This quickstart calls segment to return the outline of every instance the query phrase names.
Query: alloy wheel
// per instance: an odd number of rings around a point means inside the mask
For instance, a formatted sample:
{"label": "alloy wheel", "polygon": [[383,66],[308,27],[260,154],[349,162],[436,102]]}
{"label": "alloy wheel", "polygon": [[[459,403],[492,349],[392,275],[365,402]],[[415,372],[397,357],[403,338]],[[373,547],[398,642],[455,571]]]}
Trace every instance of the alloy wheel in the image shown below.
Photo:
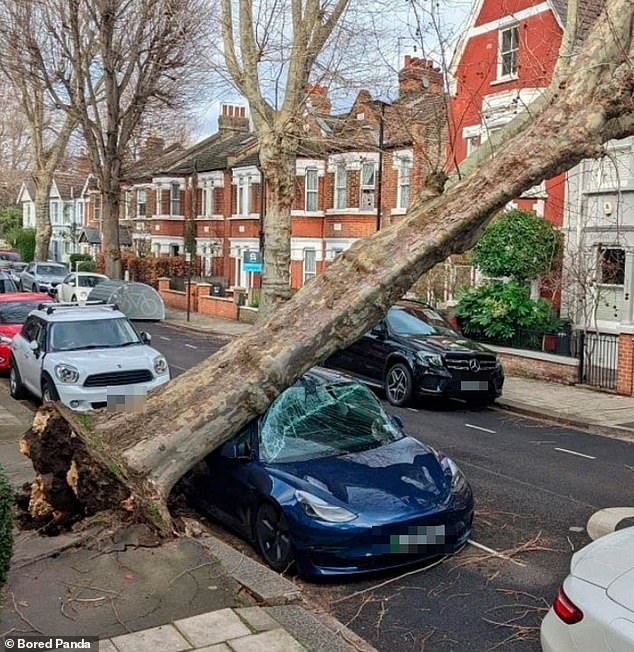
{"label": "alloy wheel", "polygon": [[263,557],[270,566],[278,571],[286,569],[291,563],[293,559],[292,545],[286,519],[282,512],[276,507],[266,502],[258,511],[255,527],[258,546]]}
{"label": "alloy wheel", "polygon": [[385,391],[388,401],[395,406],[403,406],[409,403],[412,397],[412,392],[413,386],[411,373],[406,364],[398,362],[394,364],[388,371],[385,380]]}

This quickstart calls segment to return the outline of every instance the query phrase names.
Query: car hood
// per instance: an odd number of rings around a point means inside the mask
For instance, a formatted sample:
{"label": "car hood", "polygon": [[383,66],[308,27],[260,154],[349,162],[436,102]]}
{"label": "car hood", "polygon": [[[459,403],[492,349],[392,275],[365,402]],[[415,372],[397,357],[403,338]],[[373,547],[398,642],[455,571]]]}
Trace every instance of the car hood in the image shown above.
{"label": "car hood", "polygon": [[40,283],[61,283],[65,279],[68,274],[66,273],[59,276],[53,275],[48,276],[40,275],[35,275],[34,278]]}
{"label": "car hood", "polygon": [[429,335],[431,336],[398,336],[395,338],[418,350],[442,354],[451,352],[464,353],[479,352],[493,354],[491,350],[478,343],[460,336]]}
{"label": "car hood", "polygon": [[73,351],[63,351],[46,354],[49,362],[62,362],[70,364],[78,368],[82,376],[109,371],[140,369],[152,369],[152,363],[155,357],[160,355],[158,351],[146,345],[135,345],[119,348],[112,348],[92,349]]}
{"label": "car hood", "polygon": [[634,612],[634,526],[607,535],[596,540],[573,555],[571,562],[571,575],[607,590],[609,597]]}
{"label": "car hood", "polygon": [[446,504],[450,496],[450,486],[435,455],[428,447],[409,437],[377,448],[345,455],[269,466],[269,470],[297,488],[303,489],[333,503],[332,496],[355,512],[377,520],[393,520],[396,515],[418,514],[422,511],[433,511]]}

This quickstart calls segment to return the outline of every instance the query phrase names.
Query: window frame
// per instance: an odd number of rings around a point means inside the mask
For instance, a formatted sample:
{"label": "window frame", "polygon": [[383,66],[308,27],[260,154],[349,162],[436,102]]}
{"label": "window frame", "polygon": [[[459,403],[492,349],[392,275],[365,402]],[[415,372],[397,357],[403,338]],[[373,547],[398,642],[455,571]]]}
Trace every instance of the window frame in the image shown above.
{"label": "window frame", "polygon": [[[398,170],[397,191],[397,209],[407,210],[409,207],[411,199],[411,180],[412,162],[409,160],[403,160]],[[403,202],[403,190],[407,187],[407,201]]]}
{"label": "window frame", "polygon": [[170,216],[182,216],[182,210],[180,192],[181,194],[180,184],[176,183],[172,183],[170,187]]}
{"label": "window frame", "polygon": [[[498,46],[498,61],[497,80],[508,80],[517,79],[519,72],[519,56],[520,36],[519,23],[515,23],[506,26],[499,29]],[[510,48],[505,50],[504,47],[504,34],[511,33],[510,42]],[[505,61],[510,55],[511,67],[510,71],[505,72]],[[514,44],[512,35],[514,32],[516,35]]]}
{"label": "window frame", "polygon": [[335,172],[334,204],[334,208],[340,210],[348,208],[347,189],[348,186],[347,181],[347,168],[344,162],[336,165]]}
{"label": "window frame", "polygon": [[101,221],[102,217],[102,199],[101,195],[96,194],[94,197],[94,202],[93,217],[95,221]]}
{"label": "window frame", "polygon": [[[619,287],[624,287],[625,281],[626,252],[623,247],[615,246],[606,246],[598,249],[598,267],[599,285],[605,285]],[[619,252],[615,258],[611,261],[606,260],[608,252]],[[616,266],[613,270],[607,268],[610,263]]]}
{"label": "window frame", "polygon": [[[303,285],[317,276],[317,250],[311,247],[303,248],[302,265],[302,275]],[[311,264],[312,269],[308,269],[307,264],[308,259],[307,256],[308,253],[312,254],[313,259]]]}
{"label": "window frame", "polygon": [[[305,212],[317,212],[319,209],[319,180],[317,168],[307,168],[305,171]],[[314,188],[310,188],[309,179],[314,176]],[[309,196],[313,200],[309,202]]]}
{"label": "window frame", "polygon": [[[377,170],[376,162],[367,160],[362,162],[360,173],[360,210],[375,210],[376,208],[375,202],[376,196]],[[364,171],[372,166],[372,183],[364,183]],[[364,197],[371,197],[371,201],[367,206],[364,202]]]}
{"label": "window frame", "polygon": [[147,214],[147,192],[145,188],[137,190],[137,209],[136,213],[137,217],[145,217]]}

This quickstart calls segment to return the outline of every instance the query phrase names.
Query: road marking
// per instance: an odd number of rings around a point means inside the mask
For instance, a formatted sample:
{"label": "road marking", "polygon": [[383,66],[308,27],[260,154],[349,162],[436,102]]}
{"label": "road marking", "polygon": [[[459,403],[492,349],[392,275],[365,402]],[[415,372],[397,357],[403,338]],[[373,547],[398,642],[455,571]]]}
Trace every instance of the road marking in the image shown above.
{"label": "road marking", "polygon": [[466,541],[471,545],[486,552],[491,555],[511,562],[519,566],[524,567],[527,565],[514,559],[508,556],[498,552],[493,549],[483,545],[470,539]]}
{"label": "road marking", "polygon": [[414,412],[418,412],[418,410],[414,408],[405,408],[408,410]]}
{"label": "road marking", "polygon": [[185,346],[192,349],[196,349],[198,348],[197,346],[185,343],[185,345],[183,346]]}
{"label": "road marking", "polygon": [[466,427],[493,434],[496,434],[496,431],[486,428],[471,424],[465,423]]}
{"label": "road marking", "polygon": [[164,336],[160,336],[159,335],[160,339],[167,341],[170,341],[171,338]]}
{"label": "road marking", "polygon": [[169,366],[170,368],[174,368],[184,372],[188,370],[187,369],[182,367],[181,366],[170,363]]}
{"label": "road marking", "polygon": [[574,455],[585,458],[594,460],[597,459],[596,457],[581,453],[567,449],[566,449],[555,447],[554,450]]}

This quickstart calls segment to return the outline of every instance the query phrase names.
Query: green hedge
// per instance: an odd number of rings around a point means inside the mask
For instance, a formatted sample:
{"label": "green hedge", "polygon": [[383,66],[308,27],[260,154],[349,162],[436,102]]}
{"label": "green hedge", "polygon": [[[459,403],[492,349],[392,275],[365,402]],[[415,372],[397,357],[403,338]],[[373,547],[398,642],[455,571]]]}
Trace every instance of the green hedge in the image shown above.
{"label": "green hedge", "polygon": [[11,558],[13,550],[13,507],[14,501],[12,488],[5,475],[0,465],[0,587],[3,586],[7,578]]}

